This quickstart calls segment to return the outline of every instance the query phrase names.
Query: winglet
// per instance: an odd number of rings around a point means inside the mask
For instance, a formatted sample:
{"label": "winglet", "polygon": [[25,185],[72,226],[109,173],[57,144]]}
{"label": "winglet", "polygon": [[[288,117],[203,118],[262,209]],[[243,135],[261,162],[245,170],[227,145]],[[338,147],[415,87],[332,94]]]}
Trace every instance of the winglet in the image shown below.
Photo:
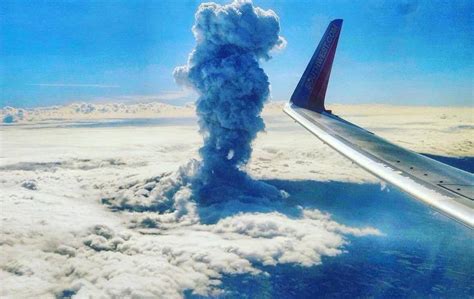
{"label": "winglet", "polygon": [[342,19],[336,19],[331,22],[328,27],[299,82],[292,96],[290,101],[297,106],[319,112],[326,111],[324,104],[324,101],[329,79],[334,58],[343,21]]}

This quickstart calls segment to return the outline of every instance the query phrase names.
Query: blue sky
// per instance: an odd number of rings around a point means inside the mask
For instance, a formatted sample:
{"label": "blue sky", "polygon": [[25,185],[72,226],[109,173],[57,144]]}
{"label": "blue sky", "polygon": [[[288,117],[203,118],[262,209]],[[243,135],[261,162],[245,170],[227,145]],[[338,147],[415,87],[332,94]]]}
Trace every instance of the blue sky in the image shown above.
{"label": "blue sky", "polygon": [[[192,100],[193,96],[179,91],[171,76],[174,67],[185,63],[188,55],[195,43],[191,31],[195,11],[201,1],[35,1],[7,0],[0,3],[0,104],[21,107],[44,106],[80,101],[113,101],[131,99],[162,98],[177,104]],[[329,21],[335,18],[344,18],[344,24],[327,96],[327,102],[340,103],[378,103],[428,105],[474,105],[473,92],[473,23],[474,1],[295,1],[255,0],[254,4],[265,9],[272,9],[280,16],[281,34],[288,42],[286,49],[274,53],[272,60],[261,63],[269,76],[274,100],[285,100],[289,98]]]}

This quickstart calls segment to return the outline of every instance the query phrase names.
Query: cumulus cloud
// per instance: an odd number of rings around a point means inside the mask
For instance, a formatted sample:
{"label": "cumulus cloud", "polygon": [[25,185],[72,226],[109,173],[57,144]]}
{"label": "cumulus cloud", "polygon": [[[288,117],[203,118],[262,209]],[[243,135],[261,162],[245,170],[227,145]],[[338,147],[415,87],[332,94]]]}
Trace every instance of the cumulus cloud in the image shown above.
{"label": "cumulus cloud", "polygon": [[[186,290],[201,295],[218,295],[226,291],[221,288],[222,275],[239,274],[266,275],[255,264],[273,265],[292,263],[308,266],[320,264],[323,256],[337,256],[347,250],[349,236],[380,235],[374,228],[353,228],[335,222],[329,215],[317,210],[295,206],[283,207],[289,203],[274,201],[242,201],[234,200],[203,206],[194,200],[188,179],[196,172],[196,162],[190,162],[175,172],[164,171],[168,157],[175,157],[169,168],[173,169],[181,163],[179,157],[190,157],[181,146],[169,146],[157,163],[143,163],[156,160],[158,144],[147,146],[147,153],[137,156],[129,151],[126,145],[117,152],[92,149],[88,152],[84,151],[83,137],[98,134],[103,137],[104,129],[99,132],[77,129],[67,129],[72,141],[67,146],[67,155],[86,155],[91,158],[64,158],[60,161],[48,160],[58,154],[50,149],[57,139],[47,137],[56,130],[38,128],[37,133],[47,142],[40,146],[32,140],[29,157],[33,152],[38,162],[26,163],[6,147],[5,155],[17,162],[0,167],[2,193],[0,199],[2,214],[0,229],[0,277],[2,281],[1,296],[34,297],[42,296],[113,297],[154,297],[181,298]],[[35,191],[21,187],[25,181],[33,181],[42,186]],[[159,129],[158,137],[170,131],[168,127]],[[15,138],[24,139],[8,135],[11,143],[15,145]],[[179,137],[179,142],[186,143],[190,136],[184,134],[186,141]],[[177,128],[168,133],[176,136]],[[98,152],[102,158],[92,158]],[[119,161],[112,155],[122,156]],[[173,141],[167,135],[164,140]]]}
{"label": "cumulus cloud", "polygon": [[269,94],[269,85],[268,78],[259,64],[259,59],[270,59],[269,51],[284,45],[283,39],[279,35],[279,20],[276,14],[270,10],[266,11],[254,6],[251,1],[235,1],[226,5],[211,3],[201,4],[196,12],[193,32],[196,39],[196,45],[189,58],[187,65],[175,68],[174,75],[177,82],[195,88],[200,96],[196,103],[196,110],[204,143],[200,150],[202,162],[193,186],[203,202],[215,202],[237,197],[279,197],[278,190],[271,186],[251,179],[240,168],[248,162],[252,151],[251,144],[257,134],[264,129],[264,123],[260,114]]}
{"label": "cumulus cloud", "polygon": [[[203,206],[193,198],[192,181],[201,164],[193,160],[174,173],[169,173],[125,185],[117,190],[108,190],[114,197],[106,197],[101,201],[115,211],[119,211],[128,215],[128,240],[117,236],[108,228],[98,227],[85,239],[84,244],[96,251],[121,253],[120,257],[127,260],[120,263],[128,264],[130,257],[141,260],[140,256],[157,255],[164,258],[168,263],[157,265],[159,269],[173,267],[173,277],[163,277],[163,273],[154,268],[149,270],[162,279],[152,287],[141,285],[139,289],[134,289],[131,295],[137,295],[150,290],[150,296],[181,296],[183,291],[188,288],[196,295],[215,295],[221,292],[219,288],[221,275],[246,273],[257,274],[262,272],[253,264],[274,265],[285,263],[295,263],[304,266],[312,266],[321,263],[321,256],[336,256],[343,253],[347,235],[359,236],[380,235],[379,231],[373,228],[353,228],[342,225],[332,220],[330,216],[315,209],[305,209],[299,206],[281,209],[285,202],[271,201],[260,198],[242,202],[242,197]],[[97,286],[93,294],[104,294],[106,286]],[[165,293],[165,289],[170,291],[169,280],[173,281],[175,293]],[[134,271],[140,271],[141,266],[149,265],[137,261]],[[123,287],[117,286],[117,293],[113,295],[123,295]],[[119,273],[115,279],[122,281]],[[284,210],[287,214],[278,210]]]}
{"label": "cumulus cloud", "polygon": [[[242,213],[223,218],[214,224],[202,224],[197,221],[178,221],[173,217],[164,220],[167,213],[161,214],[164,225],[151,229],[115,228],[105,225],[95,225],[82,232],[61,234],[61,237],[38,231],[25,235],[2,233],[2,251],[5,256],[0,262],[2,280],[4,284],[2,295],[8,296],[13,294],[27,296],[54,295],[58,296],[66,294],[82,297],[153,297],[180,298],[187,289],[194,294],[206,296],[222,294],[220,287],[222,275],[246,273],[256,275],[264,273],[253,264],[274,265],[292,263],[308,266],[319,265],[323,256],[333,257],[343,253],[347,244],[347,235],[362,236],[381,234],[373,228],[351,228],[337,223],[328,215],[314,209],[300,209],[300,217],[290,217],[279,212],[261,213]],[[137,220],[141,215],[129,214],[123,219]],[[21,258],[15,258],[15,252],[22,252]],[[193,217],[197,217],[197,213],[188,213]]]}

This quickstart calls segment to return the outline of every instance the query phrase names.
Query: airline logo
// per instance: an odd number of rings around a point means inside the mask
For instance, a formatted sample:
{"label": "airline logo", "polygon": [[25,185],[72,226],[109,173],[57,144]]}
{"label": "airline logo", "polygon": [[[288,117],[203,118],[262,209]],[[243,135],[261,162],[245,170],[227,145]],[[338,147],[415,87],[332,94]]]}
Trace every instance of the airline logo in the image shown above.
{"label": "airline logo", "polygon": [[310,72],[305,84],[305,88],[309,91],[311,91],[313,87],[315,82],[321,73],[321,70],[334,41],[337,37],[339,29],[337,25],[333,24],[327,33],[323,43],[317,57],[315,62]]}

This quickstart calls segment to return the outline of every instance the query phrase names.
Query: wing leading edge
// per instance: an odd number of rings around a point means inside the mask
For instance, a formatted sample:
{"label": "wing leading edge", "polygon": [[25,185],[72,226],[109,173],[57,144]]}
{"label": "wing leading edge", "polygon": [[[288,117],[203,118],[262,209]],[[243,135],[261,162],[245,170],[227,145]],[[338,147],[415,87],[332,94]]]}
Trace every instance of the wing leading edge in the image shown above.
{"label": "wing leading edge", "polygon": [[324,108],[324,97],[329,79],[332,64],[342,23],[342,19],[331,22],[296,89],[289,103],[285,106],[284,110],[287,114],[320,139],[337,151],[373,174],[405,191],[416,198],[469,227],[474,229],[474,175],[434,160],[398,146],[331,113]]}

